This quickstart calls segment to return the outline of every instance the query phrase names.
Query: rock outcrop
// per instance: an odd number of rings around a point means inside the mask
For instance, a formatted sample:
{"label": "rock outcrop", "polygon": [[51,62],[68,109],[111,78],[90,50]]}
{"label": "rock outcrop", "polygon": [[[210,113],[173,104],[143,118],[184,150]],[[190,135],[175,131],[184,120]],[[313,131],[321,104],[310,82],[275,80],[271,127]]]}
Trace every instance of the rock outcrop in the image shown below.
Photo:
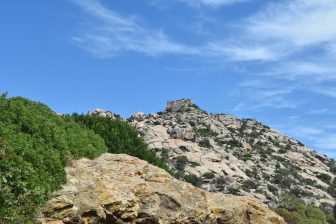
{"label": "rock outcrop", "polygon": [[45,206],[38,221],[42,223],[59,224],[82,223],[122,223],[157,224],[207,223],[240,224],[246,223],[261,224],[284,224],[283,219],[263,205],[254,200],[243,197],[225,195],[221,193],[211,193],[195,187],[188,183],[174,179],[168,173],[141,160],[127,155],[105,154],[95,160],[83,159],[76,161],[66,169],[67,175],[67,184],[52,197]]}
{"label": "rock outcrop", "polygon": [[[190,100],[185,99],[174,101],[169,101],[164,111],[147,115],[141,114],[141,119],[128,119],[143,135],[150,148],[165,158],[172,168],[179,167],[182,176],[188,176],[193,175],[199,178],[200,187],[208,191],[242,195],[255,198],[271,206],[277,206],[282,195],[295,194],[309,204],[332,208],[335,203],[336,189],[336,163],[325,156],[319,154],[308,148],[298,141],[284,135],[253,119],[238,119],[232,116],[224,114],[210,114],[201,109]],[[178,165],[178,161],[188,161],[182,166]]]}
{"label": "rock outcrop", "polygon": [[119,116],[117,115],[116,115],[113,113],[109,111],[106,111],[102,109],[96,108],[98,109],[94,109],[96,110],[90,112],[89,114],[91,115],[95,115],[105,117],[110,117],[111,119],[115,119],[115,118]]}

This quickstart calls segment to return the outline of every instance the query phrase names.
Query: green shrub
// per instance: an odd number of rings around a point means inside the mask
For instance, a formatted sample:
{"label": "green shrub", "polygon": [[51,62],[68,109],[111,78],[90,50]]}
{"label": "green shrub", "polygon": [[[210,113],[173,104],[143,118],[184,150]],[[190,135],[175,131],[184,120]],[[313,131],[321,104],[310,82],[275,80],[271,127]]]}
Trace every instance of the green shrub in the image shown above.
{"label": "green shrub", "polygon": [[317,175],[318,176],[315,176],[324,182],[328,184],[330,184],[330,180],[331,182],[332,177],[327,174],[321,173]]}
{"label": "green shrub", "polygon": [[201,139],[198,144],[200,147],[209,148],[213,147],[212,146],[209,140],[210,139],[208,139],[204,138],[206,139]]}
{"label": "green shrub", "polygon": [[21,97],[7,98],[3,95],[0,98],[0,223],[27,223],[34,215],[36,211],[48,198],[53,191],[59,188],[64,183],[66,179],[64,167],[70,159],[77,159],[83,157],[94,158],[107,150],[103,140],[92,131],[81,127],[70,118],[63,118],[52,111],[45,105],[28,100]]}
{"label": "green shrub", "polygon": [[144,140],[140,135],[137,129],[121,119],[112,119],[108,117],[104,117],[95,115],[79,115],[75,113],[70,117],[73,119],[84,127],[88,128],[92,130],[102,138],[104,139],[105,143],[108,148],[108,152],[113,153],[122,153],[137,157],[150,163],[154,165],[164,169],[173,175],[173,172],[168,166],[165,161],[165,158],[160,157],[155,154],[155,152],[149,150],[147,145]]}
{"label": "green shrub", "polygon": [[175,168],[180,171],[184,171],[185,168],[188,162],[188,160],[186,156],[180,156],[176,159]]}
{"label": "green shrub", "polygon": [[201,128],[200,129],[196,129],[195,132],[197,136],[204,137],[214,137],[218,136],[218,134],[210,130]]}
{"label": "green shrub", "polygon": [[254,181],[250,180],[245,180],[242,185],[242,189],[249,192],[251,188],[252,189],[255,189],[257,186]]}
{"label": "green shrub", "polygon": [[268,190],[274,194],[275,195],[279,194],[278,193],[278,188],[272,185],[268,184],[267,186]]}
{"label": "green shrub", "polygon": [[215,176],[216,175],[212,172],[207,172],[202,175],[205,179],[213,179]]}
{"label": "green shrub", "polygon": [[201,186],[202,184],[202,179],[197,176],[193,174],[189,174],[191,175],[185,175],[184,178],[186,181],[192,184],[197,187]]}
{"label": "green shrub", "polygon": [[274,209],[274,211],[284,218],[287,223],[290,224],[304,224],[303,220],[302,219],[298,213],[294,211],[295,212],[291,212],[284,208],[278,208]]}
{"label": "green shrub", "polygon": [[288,224],[326,224],[327,222],[327,216],[328,218],[328,223],[332,223],[335,221],[331,217],[329,213],[325,213],[321,208],[315,207],[311,205],[307,205],[300,199],[292,195],[290,195],[282,198],[279,208],[276,208],[275,211],[276,212],[285,219]]}
{"label": "green shrub", "polygon": [[225,179],[222,177],[217,177],[215,180],[215,184],[216,188],[217,188],[222,191],[223,189],[224,191]]}
{"label": "green shrub", "polygon": [[336,197],[336,178],[334,178],[330,185],[329,187],[328,185],[327,191],[331,196]]}
{"label": "green shrub", "polygon": [[232,187],[229,187],[228,190],[230,194],[236,195],[240,195],[240,190]]}

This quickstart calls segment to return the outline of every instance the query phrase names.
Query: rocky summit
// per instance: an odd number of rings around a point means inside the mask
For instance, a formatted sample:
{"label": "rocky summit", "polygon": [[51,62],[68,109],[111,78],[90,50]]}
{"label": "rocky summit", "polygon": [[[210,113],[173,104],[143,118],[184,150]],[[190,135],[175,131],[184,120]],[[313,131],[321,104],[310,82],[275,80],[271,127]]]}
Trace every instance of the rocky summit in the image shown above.
{"label": "rocky summit", "polygon": [[54,193],[53,197],[48,201],[41,213],[39,223],[61,224],[74,223],[119,223],[160,224],[173,223],[177,224],[200,223],[245,224],[249,223],[258,224],[285,224],[284,220],[265,206],[252,199],[244,197],[225,195],[221,193],[213,193],[197,188],[190,184],[171,177],[168,173],[137,158],[121,154],[104,154],[95,160],[83,159],[74,162],[66,168],[67,176],[67,184],[60,190]]}
{"label": "rocky summit", "polygon": [[177,170],[182,177],[193,184],[211,192],[222,192],[228,194],[242,195],[254,198],[273,207],[278,207],[281,196],[291,193],[302,199],[308,204],[329,209],[335,204],[336,188],[336,166],[334,161],[308,148],[300,142],[276,131],[254,119],[238,119],[232,116],[224,114],[211,114],[201,109],[190,100],[183,99],[175,101],[169,101],[167,107],[164,111],[152,114],[136,113],[129,120],[141,133],[151,149],[166,159],[167,163],[173,168]]}

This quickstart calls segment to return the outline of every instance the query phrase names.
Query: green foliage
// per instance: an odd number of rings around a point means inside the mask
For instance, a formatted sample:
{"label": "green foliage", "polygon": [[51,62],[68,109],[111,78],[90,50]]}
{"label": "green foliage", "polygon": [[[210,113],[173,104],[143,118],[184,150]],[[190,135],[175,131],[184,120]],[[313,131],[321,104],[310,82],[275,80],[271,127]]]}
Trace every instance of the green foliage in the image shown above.
{"label": "green foliage", "polygon": [[36,211],[48,198],[53,191],[59,188],[64,183],[66,179],[64,167],[70,159],[77,159],[83,157],[94,158],[107,150],[103,140],[93,132],[87,129],[83,129],[70,118],[64,118],[51,111],[47,106],[20,97],[8,98],[3,94],[0,98],[0,223],[12,223],[16,222],[25,223],[32,219]]}
{"label": "green foliage", "polygon": [[257,186],[254,181],[250,180],[245,180],[242,185],[242,189],[248,192],[251,190],[249,189],[255,189]]}
{"label": "green foliage", "polygon": [[278,193],[278,188],[272,185],[268,184],[267,186],[268,190],[274,194],[275,195],[279,194]]}
{"label": "green foliage", "polygon": [[228,190],[230,194],[236,195],[240,195],[240,190],[232,187],[229,187]]}
{"label": "green foliage", "polygon": [[184,171],[185,168],[188,162],[188,160],[186,156],[180,156],[176,159],[175,168],[180,171]]}
{"label": "green foliage", "polygon": [[213,179],[215,176],[216,175],[212,172],[207,172],[202,175],[205,179]]}
{"label": "green foliage", "polygon": [[75,113],[70,117],[83,126],[88,128],[92,130],[102,138],[104,139],[105,143],[108,148],[108,152],[121,154],[122,153],[130,155],[146,161],[154,165],[164,169],[173,175],[173,172],[168,166],[165,161],[165,158],[158,157],[155,153],[149,150],[147,145],[135,127],[131,126],[125,121],[121,120],[120,118],[114,119],[107,117],[98,116],[94,115],[79,115]]}
{"label": "green foliage", "polygon": [[215,183],[216,189],[217,187],[220,191],[224,190],[225,180],[223,177],[218,177],[215,179]]}
{"label": "green foliage", "polygon": [[327,190],[330,195],[334,197],[336,197],[336,178],[334,178],[332,182],[328,188]]}
{"label": "green foliage", "polygon": [[285,219],[288,224],[326,224],[327,222],[327,217],[328,219],[328,223],[333,223],[334,221],[332,217],[331,219],[330,213],[324,213],[322,209],[315,207],[311,205],[306,205],[302,200],[297,198],[297,197],[290,195],[282,198],[279,208],[276,208],[275,211],[276,212]]}
{"label": "green foliage", "polygon": [[318,176],[315,176],[324,182],[328,184],[330,184],[330,180],[331,182],[332,177],[327,174],[321,173],[317,175]]}
{"label": "green foliage", "polygon": [[258,176],[258,171],[256,167],[252,167],[254,168],[251,170],[247,169],[245,170],[245,174],[249,177],[257,178]]}
{"label": "green foliage", "polygon": [[210,130],[202,128],[198,129],[196,129],[195,132],[197,136],[204,137],[214,137],[218,136],[218,134]]}
{"label": "green foliage", "polygon": [[193,174],[189,174],[191,175],[185,175],[184,178],[186,181],[192,184],[197,187],[201,186],[202,184],[202,179],[197,176]]}
{"label": "green foliage", "polygon": [[209,148],[213,147],[212,146],[209,140],[210,139],[205,138],[203,139],[201,139],[198,144],[200,147]]}
{"label": "green foliage", "polygon": [[287,223],[290,224],[304,224],[300,215],[295,211],[293,211],[291,212],[284,208],[278,208],[274,209],[274,211],[284,218]]}
{"label": "green foliage", "polygon": [[243,147],[242,143],[235,139],[232,139],[227,142],[227,143],[230,148]]}

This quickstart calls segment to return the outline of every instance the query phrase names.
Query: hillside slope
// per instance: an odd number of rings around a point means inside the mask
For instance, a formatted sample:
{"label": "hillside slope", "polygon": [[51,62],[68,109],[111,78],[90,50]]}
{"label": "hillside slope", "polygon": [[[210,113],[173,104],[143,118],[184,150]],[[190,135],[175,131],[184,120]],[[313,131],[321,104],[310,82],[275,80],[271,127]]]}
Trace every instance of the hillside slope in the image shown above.
{"label": "hillside slope", "polygon": [[306,147],[301,143],[270,128],[253,119],[245,119],[241,120],[229,115],[221,114],[209,114],[198,107],[189,100],[168,101],[167,108],[161,112],[146,115],[140,112],[133,115],[129,120],[142,134],[150,148],[166,159],[167,163],[179,171],[180,175],[193,184],[209,191],[228,193],[253,197],[273,207],[277,207],[282,196],[289,194],[295,195],[309,204],[331,210],[335,203],[336,189],[336,167],[334,161]]}
{"label": "hillside slope", "polygon": [[29,223],[35,214],[35,210],[45,202],[54,190],[58,189],[66,182],[65,165],[72,159],[77,159],[83,157],[93,158],[103,153],[107,150],[103,139],[90,130],[82,127],[72,120],[58,115],[49,109],[46,105],[20,97],[8,98],[3,94],[0,98],[0,223],[8,224],[11,223]]}

